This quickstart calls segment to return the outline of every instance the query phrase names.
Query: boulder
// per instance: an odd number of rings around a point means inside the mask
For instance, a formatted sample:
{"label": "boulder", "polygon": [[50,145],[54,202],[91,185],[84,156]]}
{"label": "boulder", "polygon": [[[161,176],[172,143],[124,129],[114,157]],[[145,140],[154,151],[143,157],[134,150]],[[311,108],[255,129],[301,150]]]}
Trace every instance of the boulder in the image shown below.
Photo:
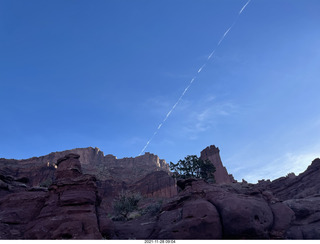
{"label": "boulder", "polygon": [[219,214],[214,205],[203,199],[192,199],[184,200],[187,198],[179,198],[163,207],[164,211],[160,214],[156,229],[153,236],[156,239],[220,239],[222,236],[222,228]]}
{"label": "boulder", "polygon": [[239,195],[230,193],[218,199],[214,198],[210,198],[210,202],[212,202],[217,208],[221,216],[223,226],[224,234],[223,232],[224,238],[231,239],[237,239],[241,238],[250,239],[265,239],[269,238],[269,230],[271,229],[273,222],[273,215],[271,210],[267,203],[263,199],[244,195]]}
{"label": "boulder", "polygon": [[320,239],[320,195],[314,195],[316,196],[311,196],[307,198],[301,199],[291,199],[283,202],[294,212],[295,218],[287,232],[286,237],[289,239]]}
{"label": "boulder", "polygon": [[270,234],[272,239],[285,239],[287,230],[290,228],[295,217],[295,213],[285,204],[281,202],[278,202],[271,205],[270,205],[274,218],[274,222],[272,228],[272,230]]}

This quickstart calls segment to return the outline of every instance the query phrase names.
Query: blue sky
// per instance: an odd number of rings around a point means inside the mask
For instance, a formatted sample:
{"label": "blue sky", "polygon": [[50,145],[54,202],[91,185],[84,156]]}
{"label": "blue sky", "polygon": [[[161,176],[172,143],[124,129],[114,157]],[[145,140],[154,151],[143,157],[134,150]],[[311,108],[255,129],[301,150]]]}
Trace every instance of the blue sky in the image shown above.
{"label": "blue sky", "polygon": [[[98,147],[106,154],[113,154],[119,158],[137,156],[155,132],[158,131],[146,149],[164,159],[175,162],[190,154],[198,154],[206,147],[213,144],[220,148],[223,163],[237,180],[245,179],[251,182],[264,178],[274,179],[290,172],[300,173],[306,169],[313,159],[320,156],[320,27],[320,2],[316,0],[251,0],[239,17],[239,11],[248,2],[240,0],[150,0],[69,1],[1,0],[0,5],[0,157],[21,159],[79,147]],[[196,78],[183,97],[159,130],[157,128],[177,101],[194,76]],[[218,47],[218,42],[226,31],[234,23],[232,27]],[[214,55],[208,61],[208,56],[214,50]],[[207,65],[198,73],[203,64]]]}

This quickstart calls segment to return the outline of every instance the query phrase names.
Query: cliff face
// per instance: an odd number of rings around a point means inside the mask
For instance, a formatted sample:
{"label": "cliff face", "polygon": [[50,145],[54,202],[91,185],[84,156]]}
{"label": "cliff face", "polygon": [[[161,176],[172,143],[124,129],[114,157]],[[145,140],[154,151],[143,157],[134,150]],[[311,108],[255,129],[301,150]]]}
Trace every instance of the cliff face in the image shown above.
{"label": "cliff face", "polygon": [[95,176],[82,173],[81,165],[79,161],[79,155],[75,154],[69,154],[58,161],[59,166],[55,173],[55,180],[49,188],[31,188],[27,187],[25,191],[17,193],[13,193],[1,198],[0,203],[1,210],[0,213],[0,235],[1,239],[102,239],[103,236],[108,234],[108,228],[112,222],[101,215],[100,200]]}
{"label": "cliff face", "polygon": [[[217,185],[198,179],[178,180],[179,193],[177,192],[176,183],[166,170],[165,162],[150,153],[140,157],[119,160],[111,155],[104,156],[98,149],[74,149],[82,153],[85,159],[81,160],[81,155],[73,153],[64,154],[52,164],[47,162],[48,158],[55,158],[54,154],[29,160],[35,164],[28,165],[28,160],[1,160],[0,175],[0,239],[164,239],[320,239],[320,159],[315,159],[306,171],[297,176],[291,174],[273,181],[261,181],[257,184],[240,183],[236,182],[231,183],[226,181],[232,181],[221,162],[218,148],[211,146],[202,151],[201,157],[214,163],[217,169]],[[141,200],[139,211],[143,214],[128,221],[112,221],[109,217],[113,200],[121,190],[129,190],[139,192],[146,197]],[[46,174],[53,175],[52,181],[46,188],[30,184],[39,181]],[[140,167],[145,166],[148,173],[134,172],[131,180],[130,173],[136,163]],[[94,175],[84,173],[89,171],[99,173],[100,180]],[[118,178],[109,172],[127,174]],[[35,179],[29,179],[25,175],[39,177]],[[103,160],[111,162],[106,166]],[[91,159],[93,163],[86,162]],[[162,200],[162,206],[158,203]]]}
{"label": "cliff face", "polygon": [[[90,148],[80,148],[58,152],[54,152],[47,155],[23,160],[5,159],[0,159],[0,185],[6,186],[6,184],[1,178],[9,177],[13,177],[17,183],[20,179],[24,180],[24,184],[35,187],[40,186],[49,186],[54,180],[58,161],[66,155],[71,154],[75,154],[79,155],[82,173],[94,175],[97,179],[97,183],[99,192],[102,196],[102,205],[106,211],[111,211],[113,199],[123,190],[133,190],[149,196],[169,198],[177,194],[176,182],[171,178],[168,164],[157,156],[153,154],[149,153],[133,158],[126,158],[118,159],[112,155],[108,155],[104,156],[104,153],[97,148]],[[10,191],[0,191],[0,196],[8,193]]]}
{"label": "cliff face", "polygon": [[108,155],[104,156],[104,153],[97,148],[80,148],[58,152],[54,152],[44,156],[21,160],[17,160],[11,159],[11,160],[0,158],[0,175],[1,173],[17,177],[24,177],[29,178],[31,185],[35,186],[40,184],[47,179],[52,179],[54,176],[54,170],[57,160],[71,153],[78,154],[80,157],[80,161],[84,173],[96,175],[99,180],[112,180],[123,181],[128,184],[139,180],[148,174],[155,171],[161,170],[169,173],[169,167],[165,160],[161,160],[158,156],[148,153],[138,157],[132,158],[126,158],[118,159],[112,155]]}
{"label": "cliff face", "polygon": [[219,184],[226,183],[230,183],[235,182],[235,180],[231,174],[228,174],[227,170],[223,165],[220,156],[220,152],[219,148],[214,146],[215,145],[211,145],[203,150],[202,152],[201,150],[201,156],[199,157],[203,160],[208,160],[215,166],[216,170],[214,174],[216,183]]}

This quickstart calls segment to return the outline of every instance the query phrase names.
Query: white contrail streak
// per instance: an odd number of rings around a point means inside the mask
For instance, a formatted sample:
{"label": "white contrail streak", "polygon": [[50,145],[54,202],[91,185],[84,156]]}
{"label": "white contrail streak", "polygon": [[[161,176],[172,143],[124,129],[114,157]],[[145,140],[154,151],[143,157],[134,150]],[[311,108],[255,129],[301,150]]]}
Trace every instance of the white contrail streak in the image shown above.
{"label": "white contrail streak", "polygon": [[[139,156],[142,155],[142,154],[148,146],[154,137],[160,129],[164,123],[168,118],[179,103],[182,99],[185,94],[188,90],[196,78],[197,77],[192,78],[188,85],[183,92],[177,101],[173,106],[169,112],[167,114],[163,120],[162,123],[161,122],[151,138],[149,140],[141,151],[139,155]],[[203,65],[202,69],[204,67]]]}
{"label": "white contrail streak", "polygon": [[[146,149],[152,140],[158,132],[165,122],[169,117],[179,103],[190,87],[196,78],[198,76],[194,76],[189,83],[185,89],[182,93],[177,101],[170,110],[165,117],[162,122],[161,122],[152,136],[148,141],[144,147],[141,151],[139,155],[140,156]],[[218,43],[216,47],[210,54],[207,59],[207,62],[211,59],[215,52],[217,48],[221,43],[224,39],[228,33],[235,24],[237,22],[237,18],[233,23],[225,32],[222,36]],[[238,17],[244,10],[250,2],[252,0],[248,0],[246,4],[242,7],[238,14]],[[205,63],[198,69],[197,74],[199,74],[203,69],[206,65],[206,63]]]}
{"label": "white contrail streak", "polygon": [[228,33],[234,24],[232,24],[223,35],[219,42],[218,43],[218,47],[220,44]]}
{"label": "white contrail streak", "polygon": [[208,61],[210,59],[215,52],[215,50],[211,53],[210,54],[207,59]]}
{"label": "white contrail streak", "polygon": [[200,73],[205,66],[207,64],[205,64],[199,68],[198,73]]}
{"label": "white contrail streak", "polygon": [[252,0],[248,0],[248,1],[242,8],[239,12],[239,16],[241,14],[246,7],[250,2]]}

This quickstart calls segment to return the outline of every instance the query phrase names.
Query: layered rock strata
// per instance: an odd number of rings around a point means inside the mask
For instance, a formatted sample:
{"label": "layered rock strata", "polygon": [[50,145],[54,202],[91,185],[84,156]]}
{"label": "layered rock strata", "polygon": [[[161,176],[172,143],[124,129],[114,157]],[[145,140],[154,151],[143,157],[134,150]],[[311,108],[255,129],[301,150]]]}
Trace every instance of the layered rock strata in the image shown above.
{"label": "layered rock strata", "polygon": [[[190,179],[178,181],[179,193],[171,185],[176,182],[164,171],[156,170],[135,181],[135,185],[111,179],[103,181],[99,180],[93,175],[84,173],[80,155],[73,153],[68,153],[54,163],[57,168],[53,167],[53,180],[49,187],[32,186],[32,181],[9,168],[1,168],[0,177],[0,239],[157,239],[320,239],[320,159],[315,159],[306,171],[297,176],[292,174],[273,181],[261,181],[257,184],[239,183],[228,183],[212,184],[199,179]],[[154,206],[152,203],[158,196],[162,201],[164,194],[171,197],[162,203],[162,207],[145,215],[138,213],[128,221],[111,221],[108,209],[113,200],[116,193],[123,189],[142,192],[145,197],[139,211],[144,212]],[[217,148],[212,148],[203,155],[217,161]]]}
{"label": "layered rock strata", "polygon": [[[161,197],[167,198],[171,197],[177,193],[176,182],[172,179],[168,164],[157,156],[153,154],[149,153],[133,158],[126,158],[118,159],[114,156],[109,154],[104,157],[104,153],[97,148],[81,148],[69,150],[61,152],[50,153],[49,155],[22,160],[6,159],[0,159],[0,188],[6,188],[6,183],[2,181],[1,176],[6,177],[10,177],[16,179],[25,179],[26,185],[35,187],[42,186],[49,186],[54,180],[55,176],[55,172],[60,160],[66,155],[71,154],[76,154],[80,156],[79,159],[83,173],[94,175],[97,179],[98,190],[102,197],[102,202],[101,204],[106,211],[111,211],[113,199],[118,195],[121,190],[127,190],[132,189],[148,196]],[[147,188],[143,182],[149,182]],[[0,192],[0,196],[5,193]],[[7,193],[11,192],[8,189]]]}
{"label": "layered rock strata", "polygon": [[12,193],[1,199],[0,204],[1,239],[102,239],[103,236],[107,236],[108,232],[112,225],[110,220],[105,217],[103,212],[100,207],[100,199],[94,176],[82,173],[81,165],[77,154],[69,154],[58,160],[58,167],[55,173],[55,180],[48,190],[38,190],[36,191],[31,188],[24,192]]}

